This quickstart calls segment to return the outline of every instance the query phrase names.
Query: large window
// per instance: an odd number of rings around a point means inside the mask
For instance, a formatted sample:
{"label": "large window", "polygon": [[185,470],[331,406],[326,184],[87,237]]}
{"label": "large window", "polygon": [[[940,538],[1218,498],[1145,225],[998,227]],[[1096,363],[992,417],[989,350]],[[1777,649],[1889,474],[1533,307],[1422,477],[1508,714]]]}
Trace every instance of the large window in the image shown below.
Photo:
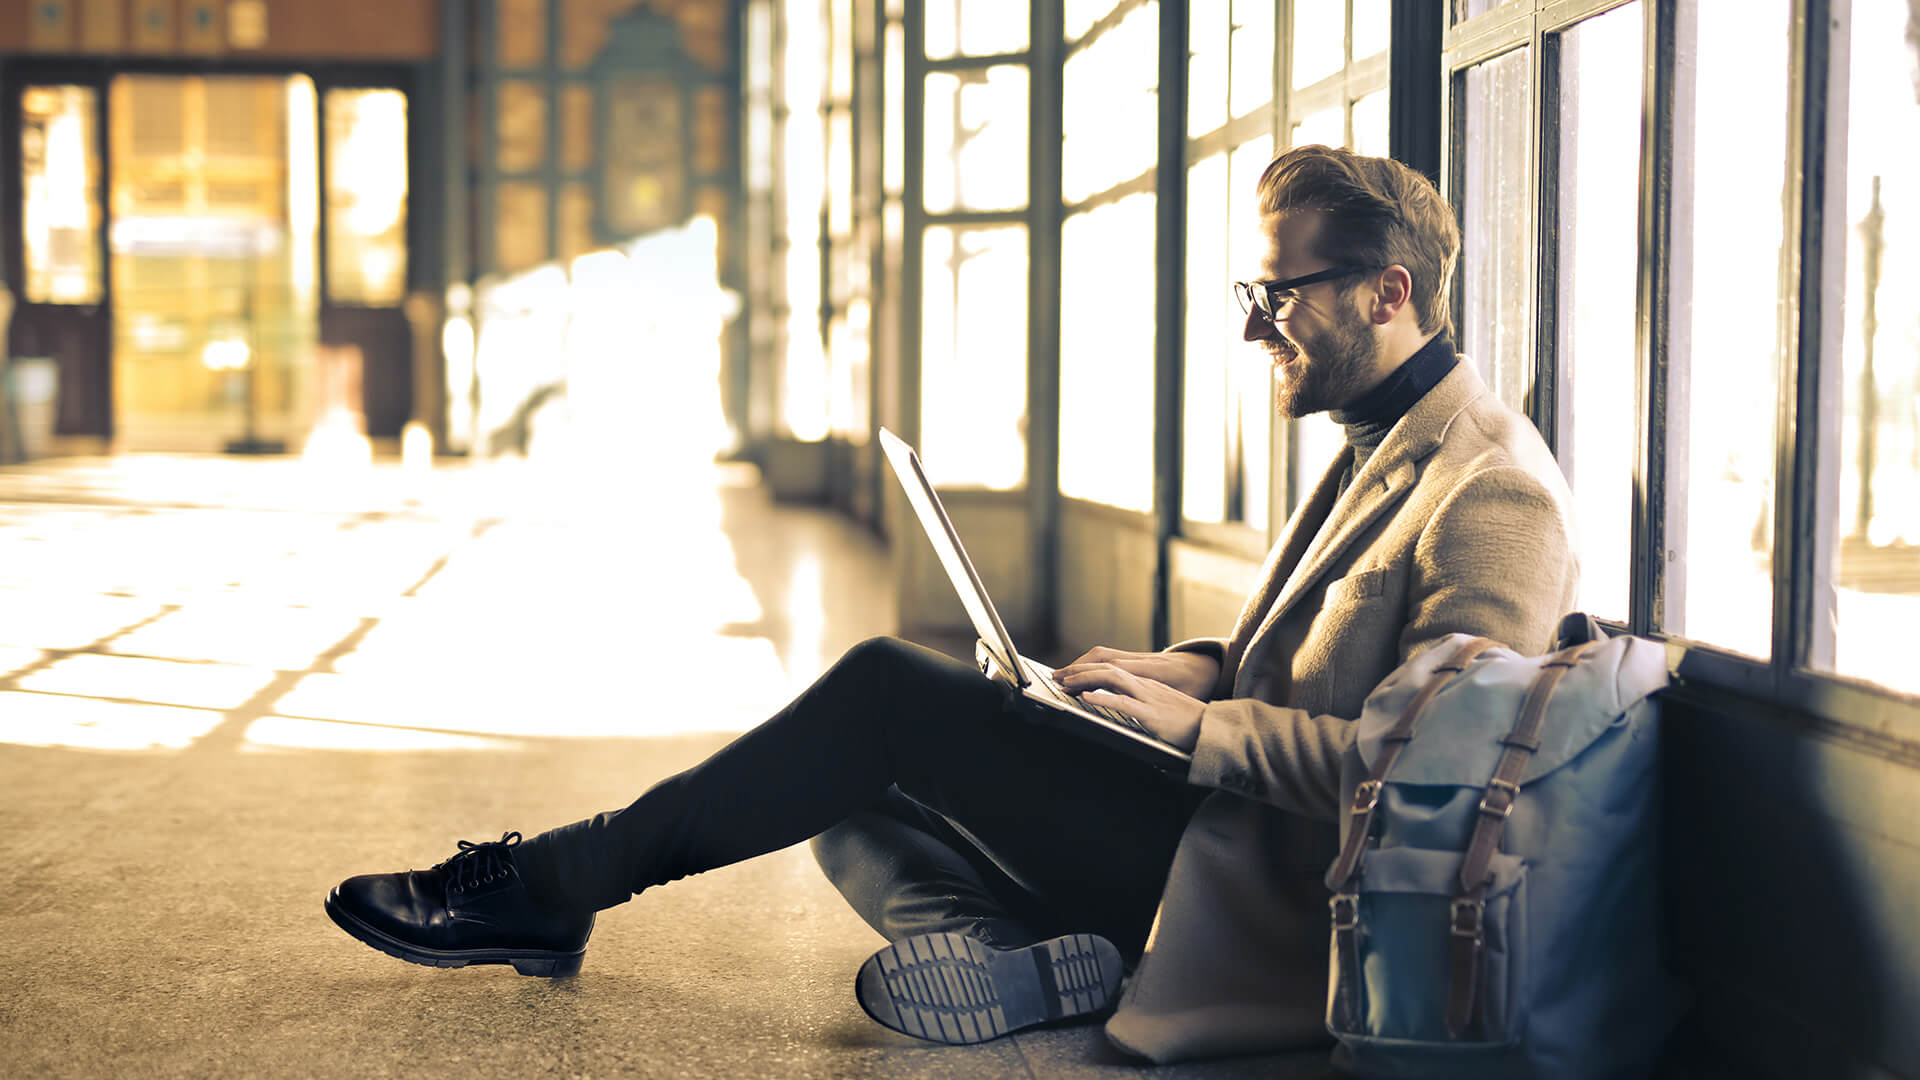
{"label": "large window", "polygon": [[323,99],[328,147],[326,197],[329,299],[335,303],[396,307],[404,297],[406,283],[407,115],[405,94],[395,89],[337,89],[327,91]]}
{"label": "large window", "polygon": [[[1684,516],[1669,525],[1668,547],[1681,555],[1669,563],[1668,631],[1760,658],[1770,654],[1775,437],[1783,305],[1776,285],[1785,255],[1785,202],[1788,161],[1789,0],[1756,0],[1744,5],[1706,4],[1698,8],[1692,83],[1675,88],[1693,100],[1692,137],[1678,131],[1675,152],[1688,166],[1676,171],[1673,294],[1676,332],[1669,349],[1669,399],[1684,415],[1669,425],[1668,481],[1683,493],[1668,506]],[[1719,272],[1737,266],[1747,286],[1728,290]]]}
{"label": "large window", "polygon": [[1248,547],[1263,546],[1269,521],[1273,470],[1271,375],[1265,355],[1242,340],[1243,315],[1230,295],[1230,282],[1256,275],[1261,252],[1255,184],[1273,154],[1275,45],[1274,4],[1250,0],[1211,0],[1193,5],[1189,13],[1185,323],[1182,514],[1188,521],[1249,526]]}
{"label": "large window", "polygon": [[1920,693],[1920,672],[1904,645],[1920,609],[1920,162],[1909,139],[1888,134],[1920,130],[1920,91],[1908,4],[1902,0],[1853,0],[1846,161],[1846,319],[1840,368],[1841,410],[1837,470],[1838,542],[1834,546],[1835,625],[1832,670]]}
{"label": "large window", "polygon": [[100,175],[96,91],[84,86],[30,86],[21,94],[21,149],[23,189],[23,224],[26,300],[38,303],[87,304],[99,302],[105,291],[97,235],[100,221],[99,190]]}
{"label": "large window", "polygon": [[1025,3],[947,0],[926,6],[921,116],[924,144],[921,193],[924,227],[921,236],[920,442],[930,477],[940,484],[1008,489],[1025,483],[1029,260],[1027,228],[1029,75],[1023,54],[1030,14]]}
{"label": "large window", "polygon": [[[1287,62],[1286,146],[1317,144],[1350,148],[1362,153],[1384,155],[1387,151],[1390,6],[1375,0],[1298,0],[1289,6]],[[1324,413],[1289,421],[1286,425],[1291,469],[1289,502],[1298,505],[1346,444],[1342,430]]]}
{"label": "large window", "polygon": [[[1100,16],[1071,48],[1063,70],[1062,198],[1071,208],[1061,234],[1060,490],[1063,494],[1138,511],[1150,510],[1153,497],[1155,196],[1151,180],[1156,151],[1159,12],[1157,3],[1126,0]],[[1092,11],[1068,11],[1068,33]]]}
{"label": "large window", "polygon": [[[1920,165],[1896,132],[1920,127],[1911,5],[1902,0],[1852,0],[1828,58],[1845,57],[1832,86],[1790,44],[1823,40],[1818,28],[1796,30],[1797,6],[1786,0],[1736,5],[1554,0],[1454,0],[1444,48],[1450,88],[1449,193],[1462,218],[1464,246],[1458,298],[1462,344],[1503,399],[1532,416],[1550,436],[1574,493],[1583,581],[1580,605],[1597,616],[1676,641],[1682,674],[1765,693],[1846,721],[1855,690],[1806,672],[1835,673],[1912,695],[1920,680],[1903,656],[1901,629],[1920,614],[1920,281]],[[1821,117],[1846,123],[1843,153],[1793,139]],[[1673,96],[1643,105],[1643,86]]]}
{"label": "large window", "polygon": [[1638,0],[1577,24],[1548,41],[1547,48],[1559,65],[1557,170],[1555,176],[1556,296],[1554,305],[1559,379],[1567,407],[1559,412],[1559,457],[1573,489],[1581,571],[1580,607],[1597,617],[1627,621],[1632,530],[1632,487],[1635,440],[1621,436],[1635,429],[1638,187],[1643,19]]}

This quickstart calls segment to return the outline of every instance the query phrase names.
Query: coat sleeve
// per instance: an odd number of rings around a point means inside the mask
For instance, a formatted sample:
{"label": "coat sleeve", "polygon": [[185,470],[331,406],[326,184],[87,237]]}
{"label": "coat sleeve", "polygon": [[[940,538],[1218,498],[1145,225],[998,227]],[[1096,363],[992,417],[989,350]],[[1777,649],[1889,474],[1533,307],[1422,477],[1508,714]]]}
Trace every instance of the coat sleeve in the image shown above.
{"label": "coat sleeve", "polygon": [[[1413,549],[1405,622],[1395,643],[1355,643],[1359,649],[1392,656],[1379,676],[1432,642],[1456,631],[1489,638],[1529,655],[1545,651],[1559,617],[1576,595],[1577,571],[1563,504],[1538,478],[1521,468],[1501,467],[1478,472],[1458,486],[1422,530]],[[1233,697],[1205,705],[1188,780],[1192,784],[1223,789],[1321,821],[1337,820],[1341,762],[1353,740],[1356,717],[1318,715],[1280,703]]]}

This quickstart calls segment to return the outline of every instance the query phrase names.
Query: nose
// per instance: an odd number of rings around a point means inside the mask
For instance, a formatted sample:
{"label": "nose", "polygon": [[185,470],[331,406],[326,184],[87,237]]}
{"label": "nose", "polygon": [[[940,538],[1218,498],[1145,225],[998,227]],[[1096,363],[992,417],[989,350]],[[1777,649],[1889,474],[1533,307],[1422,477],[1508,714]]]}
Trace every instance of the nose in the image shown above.
{"label": "nose", "polygon": [[1256,306],[1248,311],[1243,331],[1243,340],[1249,342],[1268,340],[1274,337],[1276,332],[1275,325],[1263,315]]}

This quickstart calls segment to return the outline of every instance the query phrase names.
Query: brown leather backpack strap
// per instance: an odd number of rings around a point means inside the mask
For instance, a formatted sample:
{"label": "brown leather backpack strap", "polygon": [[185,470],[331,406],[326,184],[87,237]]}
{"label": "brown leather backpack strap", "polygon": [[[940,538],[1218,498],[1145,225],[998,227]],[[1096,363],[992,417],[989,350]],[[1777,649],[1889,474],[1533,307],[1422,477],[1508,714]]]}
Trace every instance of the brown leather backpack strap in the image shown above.
{"label": "brown leather backpack strap", "polygon": [[1502,740],[1506,747],[1479,804],[1479,816],[1459,873],[1461,890],[1452,903],[1450,914],[1450,980],[1447,1019],[1448,1031],[1457,1039],[1469,1029],[1474,1013],[1480,953],[1484,945],[1483,920],[1485,894],[1490,882],[1491,860],[1520,791],[1519,782],[1530,759],[1540,746],[1539,735],[1550,699],[1560,680],[1586,653],[1604,643],[1603,639],[1567,647],[1546,660],[1531,684],[1512,731]]}
{"label": "brown leather backpack strap", "polygon": [[1329,1010],[1339,1030],[1354,1030],[1358,1022],[1359,1003],[1357,999],[1360,969],[1356,931],[1358,923],[1358,898],[1353,886],[1379,797],[1386,777],[1400,753],[1417,729],[1420,716],[1442,686],[1460,673],[1477,655],[1495,644],[1489,638],[1471,638],[1433,672],[1383,737],[1382,749],[1367,778],[1357,787],[1348,835],[1331,877],[1340,883],[1330,901],[1333,962],[1339,969],[1333,983]]}
{"label": "brown leather backpack strap", "polygon": [[1383,735],[1381,751],[1367,778],[1358,785],[1349,812],[1352,818],[1346,841],[1329,877],[1343,884],[1339,891],[1345,891],[1357,869],[1385,780],[1404,747],[1414,736],[1422,713],[1444,685],[1464,670],[1471,661],[1496,643],[1487,638],[1474,638],[1465,643],[1444,663],[1433,670],[1432,675],[1405,707],[1393,726]]}

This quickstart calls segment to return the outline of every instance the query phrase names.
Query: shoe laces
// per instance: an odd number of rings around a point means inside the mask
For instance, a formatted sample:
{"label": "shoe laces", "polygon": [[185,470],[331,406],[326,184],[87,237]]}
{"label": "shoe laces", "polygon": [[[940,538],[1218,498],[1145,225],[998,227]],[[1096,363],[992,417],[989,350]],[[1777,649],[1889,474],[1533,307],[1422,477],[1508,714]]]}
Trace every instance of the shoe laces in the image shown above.
{"label": "shoe laces", "polygon": [[522,834],[516,831],[505,832],[499,841],[476,843],[460,839],[458,853],[433,868],[447,875],[449,891],[460,892],[511,877],[514,871],[511,849],[522,841]]}

